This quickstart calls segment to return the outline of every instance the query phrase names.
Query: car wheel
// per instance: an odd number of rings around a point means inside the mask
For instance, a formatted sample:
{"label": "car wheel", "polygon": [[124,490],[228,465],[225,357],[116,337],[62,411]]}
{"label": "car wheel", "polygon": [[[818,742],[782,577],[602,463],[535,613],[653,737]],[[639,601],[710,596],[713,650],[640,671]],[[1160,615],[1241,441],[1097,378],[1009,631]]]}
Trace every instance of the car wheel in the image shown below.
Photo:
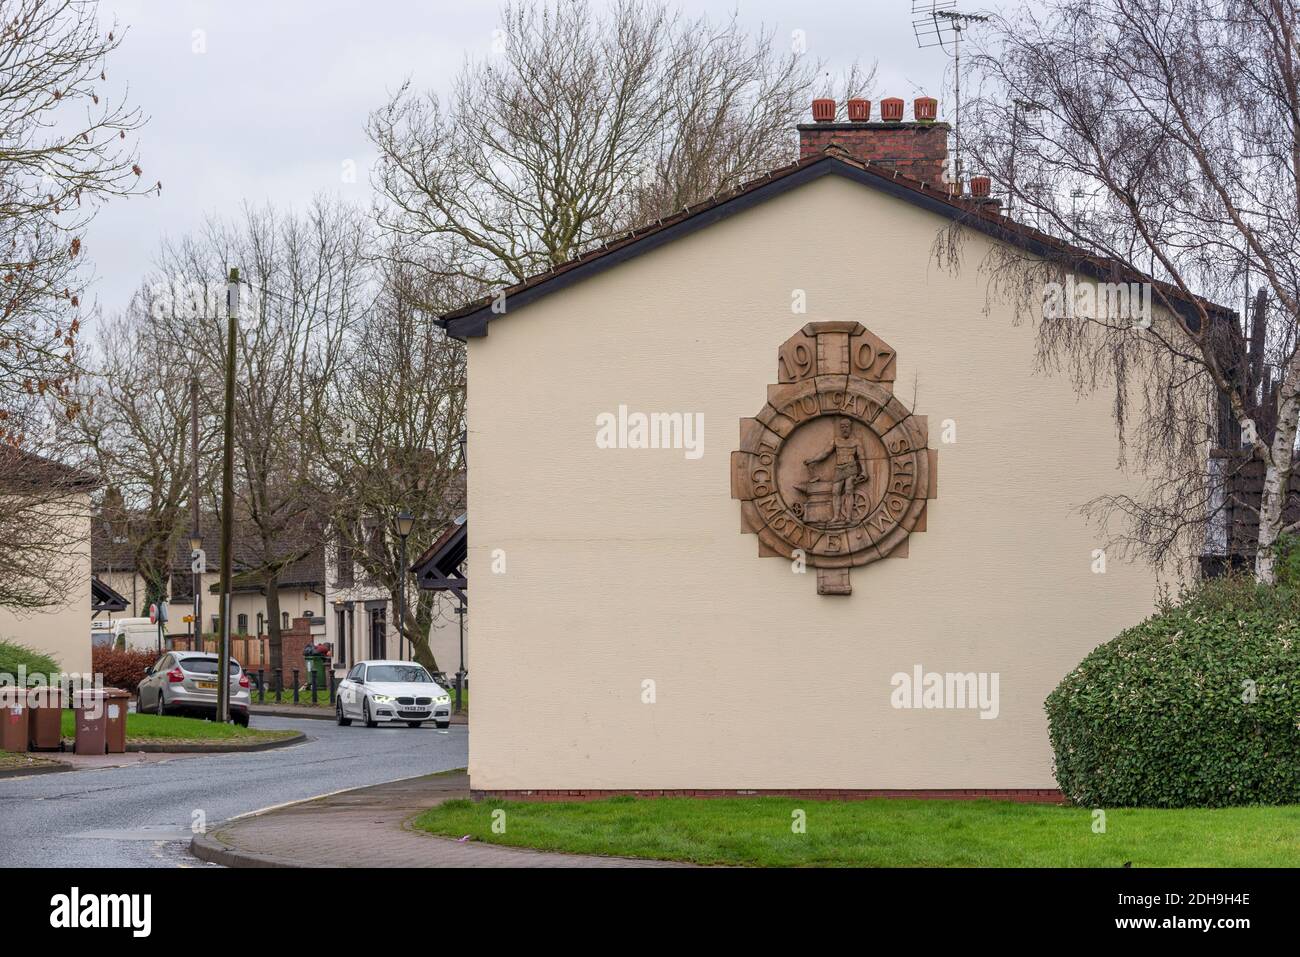
{"label": "car wheel", "polygon": [[420,728],[423,722],[419,721],[407,721],[408,727],[413,728]]}
{"label": "car wheel", "polygon": [[232,719],[236,724],[245,728],[249,726],[250,717],[248,712],[237,713],[232,713]]}
{"label": "car wheel", "polygon": [[155,709],[156,716],[163,717],[167,716],[167,709],[162,691],[160,688]]}
{"label": "car wheel", "polygon": [[436,728],[441,729],[446,729],[450,726],[450,721],[439,721],[435,723]]}
{"label": "car wheel", "polygon": [[352,725],[352,719],[345,717],[341,700],[336,700],[336,721],[337,725],[346,727]]}
{"label": "car wheel", "polygon": [[363,702],[363,719],[366,727],[373,728],[378,726],[378,722],[372,719],[371,717],[368,699]]}

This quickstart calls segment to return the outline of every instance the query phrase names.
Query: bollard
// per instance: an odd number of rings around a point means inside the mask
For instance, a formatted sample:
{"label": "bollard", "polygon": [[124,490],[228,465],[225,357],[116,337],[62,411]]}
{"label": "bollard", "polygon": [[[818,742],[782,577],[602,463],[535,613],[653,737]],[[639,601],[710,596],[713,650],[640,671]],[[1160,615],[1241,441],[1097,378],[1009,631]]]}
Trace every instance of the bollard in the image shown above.
{"label": "bollard", "polygon": [[310,690],[311,698],[311,703],[314,707],[318,703],[317,690],[317,677],[316,670],[313,668],[311,672]]}
{"label": "bollard", "polygon": [[276,704],[282,703],[282,669],[281,668],[274,669],[275,684]]}
{"label": "bollard", "polygon": [[335,704],[336,699],[337,677],[331,667],[328,673],[328,700],[331,705]]}
{"label": "bollard", "polygon": [[296,705],[300,703],[299,694],[299,686],[300,682],[298,669],[292,669],[292,677],[293,675],[292,689],[293,703]]}
{"label": "bollard", "polygon": [[265,700],[264,673],[264,669],[258,669],[257,674],[259,704],[264,704]]}

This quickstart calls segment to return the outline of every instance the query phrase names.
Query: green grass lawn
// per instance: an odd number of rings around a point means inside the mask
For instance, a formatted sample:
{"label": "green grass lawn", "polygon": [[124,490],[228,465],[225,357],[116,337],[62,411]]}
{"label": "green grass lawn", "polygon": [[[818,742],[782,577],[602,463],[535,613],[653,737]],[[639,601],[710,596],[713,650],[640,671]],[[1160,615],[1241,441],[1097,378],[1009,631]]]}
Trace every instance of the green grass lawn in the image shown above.
{"label": "green grass lawn", "polygon": [[[817,801],[782,798],[644,799],[623,797],[589,802],[541,803],[455,800],[425,811],[414,825],[431,833],[539,849],[732,865],[785,866],[860,866],[1115,867],[1204,866],[1209,867],[1300,866],[1300,806],[1211,809],[1108,809],[1105,833],[1094,833],[1091,809],[988,801],[895,800]],[[505,834],[492,833],[492,812],[505,809]],[[806,813],[806,833],[792,833],[795,810]]]}
{"label": "green grass lawn", "polygon": [[[155,715],[129,713],[127,717],[127,742],[168,743],[187,742],[237,741],[250,742],[278,739],[293,736],[294,731],[249,729],[232,724],[225,725],[202,719],[176,716],[159,717]],[[73,711],[66,709],[62,713],[62,733],[65,738],[75,737],[75,720]]]}

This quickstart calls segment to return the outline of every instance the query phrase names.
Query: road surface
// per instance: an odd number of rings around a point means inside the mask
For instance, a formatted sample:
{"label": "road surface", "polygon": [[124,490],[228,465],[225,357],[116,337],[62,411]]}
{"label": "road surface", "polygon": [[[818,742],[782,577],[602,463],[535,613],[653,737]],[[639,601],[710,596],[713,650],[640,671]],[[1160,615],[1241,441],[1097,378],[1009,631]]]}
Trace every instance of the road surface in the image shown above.
{"label": "road surface", "polygon": [[301,729],[311,740],[299,745],[262,752],[188,757],[115,768],[0,779],[0,867],[140,867],[207,866],[191,857],[187,850],[193,824],[200,811],[209,829],[234,816],[336,791],[467,766],[468,728],[454,724],[444,732],[431,727],[338,728],[333,722],[253,715],[253,727]]}

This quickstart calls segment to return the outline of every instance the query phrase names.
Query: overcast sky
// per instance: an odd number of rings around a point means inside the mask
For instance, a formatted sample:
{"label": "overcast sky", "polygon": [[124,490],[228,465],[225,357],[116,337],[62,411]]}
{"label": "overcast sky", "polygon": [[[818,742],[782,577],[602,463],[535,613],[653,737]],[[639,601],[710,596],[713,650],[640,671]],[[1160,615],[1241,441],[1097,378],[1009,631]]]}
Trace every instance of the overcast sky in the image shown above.
{"label": "overcast sky", "polygon": [[[131,98],[150,119],[139,140],[145,182],[162,181],[162,196],[111,203],[93,224],[86,246],[97,277],[91,294],[107,314],[122,308],[151,267],[160,238],[192,231],[209,213],[234,214],[244,201],[302,206],[320,191],[336,192],[365,203],[371,195],[368,171],[374,155],[363,133],[367,116],[409,75],[419,87],[445,92],[464,59],[487,57],[500,5],[494,0],[114,0],[101,0],[105,30],[114,17],[127,28],[125,41],[109,63],[110,84],[129,83]],[[809,54],[840,70],[855,60],[879,63],[877,94],[911,98],[924,92],[939,96],[948,59],[939,49],[918,49],[911,26],[911,0],[692,0],[685,7],[721,19],[734,9],[755,30],[766,24],[788,37],[793,30],[804,30]],[[343,184],[341,173],[346,160],[356,161],[357,183]]]}

